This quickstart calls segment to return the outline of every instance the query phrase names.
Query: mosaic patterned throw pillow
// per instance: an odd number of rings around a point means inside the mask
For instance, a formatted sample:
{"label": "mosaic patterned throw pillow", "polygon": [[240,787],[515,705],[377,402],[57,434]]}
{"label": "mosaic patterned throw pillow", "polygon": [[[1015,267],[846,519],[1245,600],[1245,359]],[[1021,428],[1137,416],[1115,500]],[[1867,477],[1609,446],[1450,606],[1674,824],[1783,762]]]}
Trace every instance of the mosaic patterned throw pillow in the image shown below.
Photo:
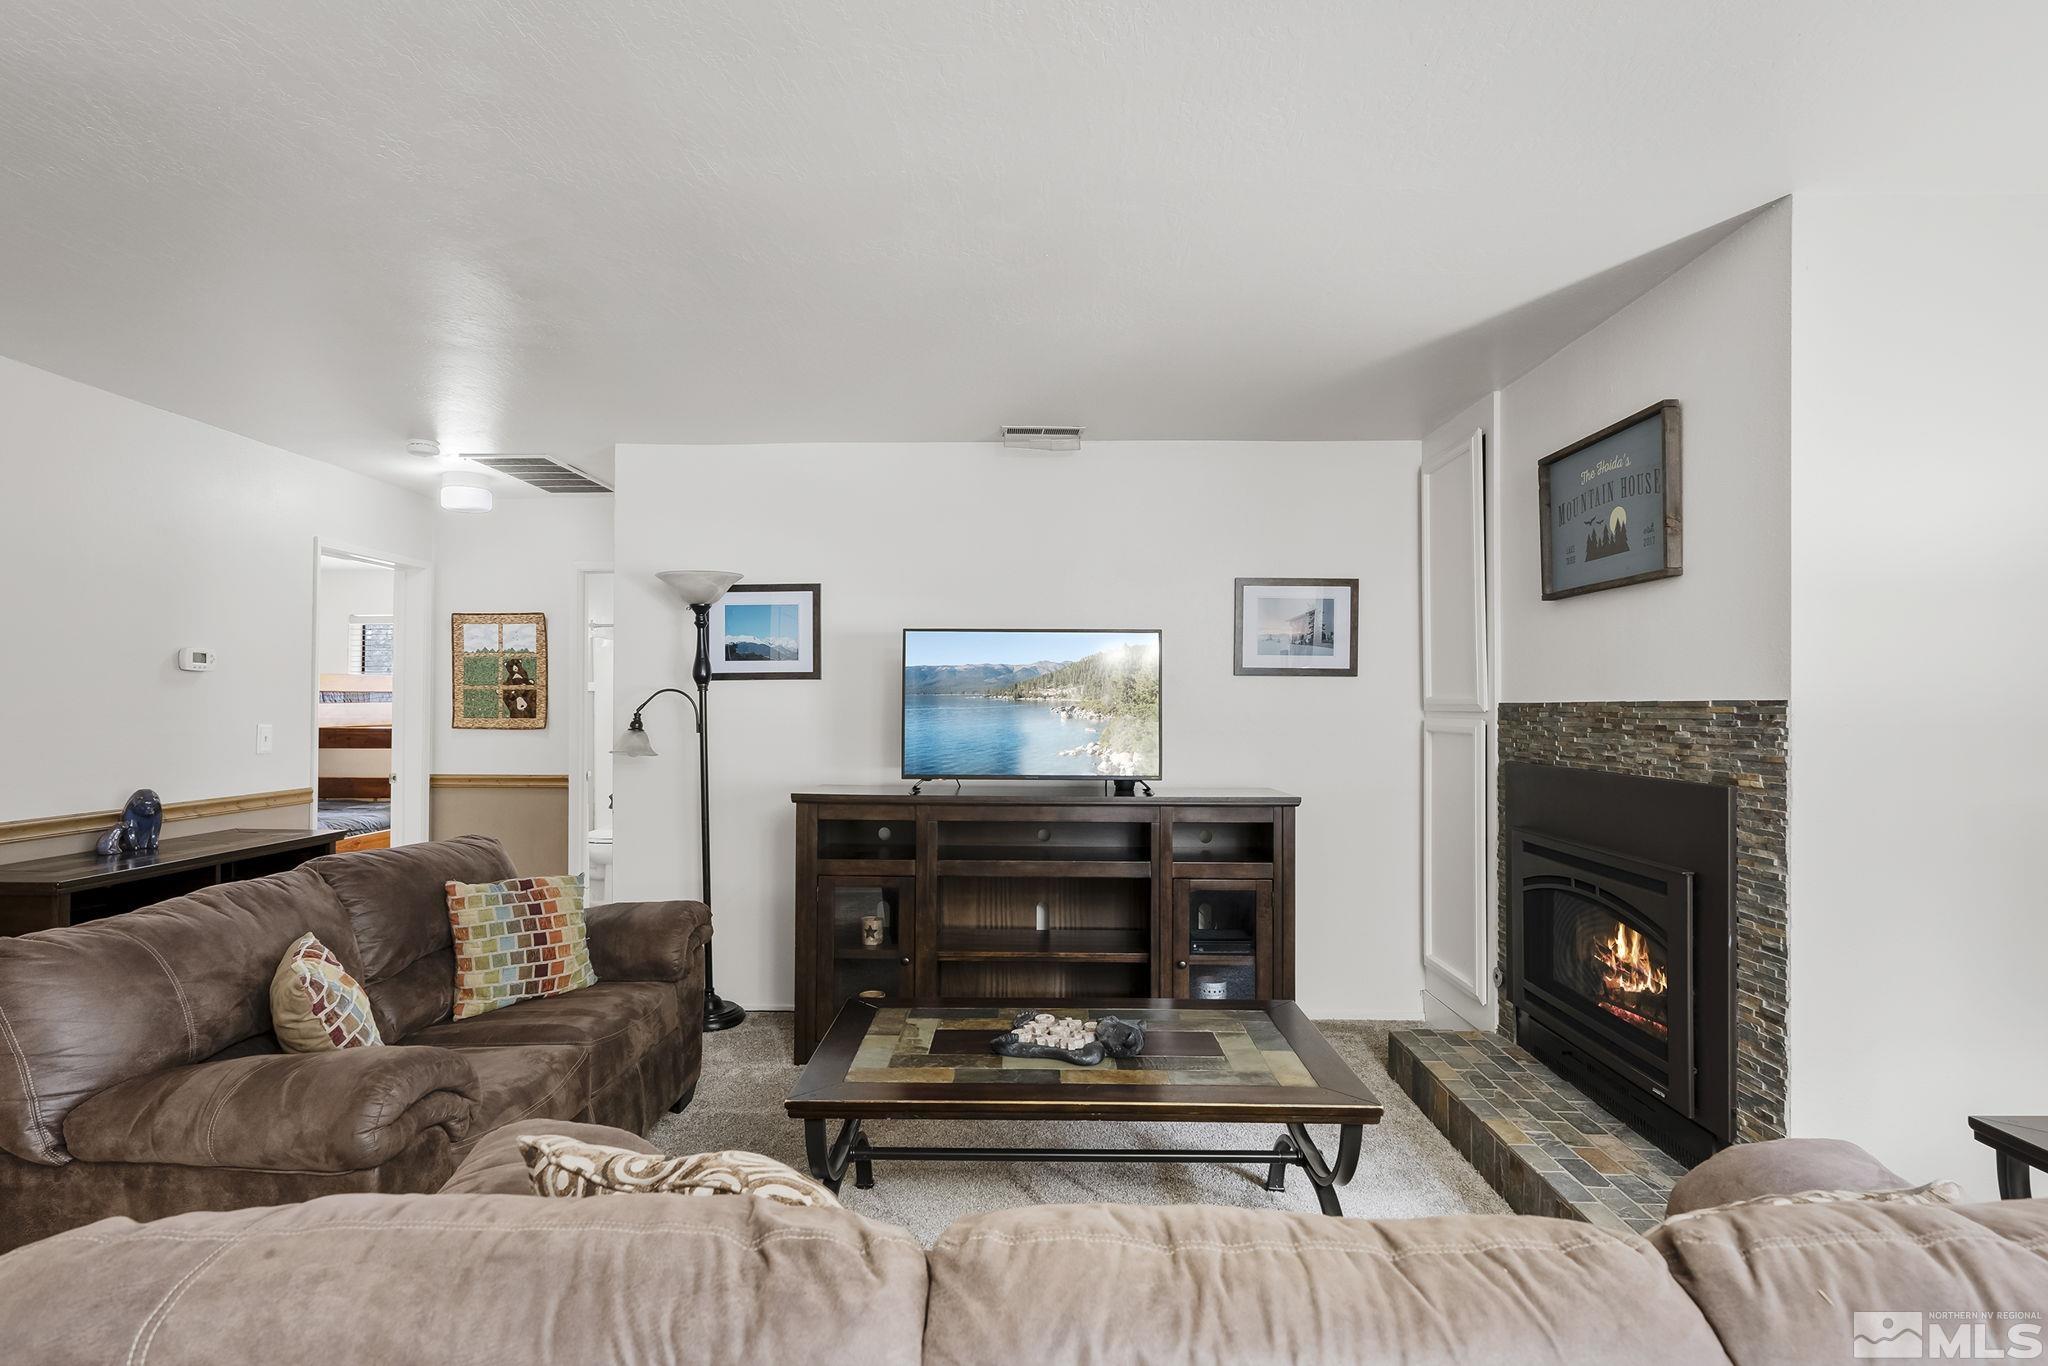
{"label": "mosaic patterned throw pillow", "polygon": [[593,985],[597,980],[588,956],[584,910],[584,878],[577,874],[470,884],[448,881],[446,888],[456,959],[453,1018],[461,1020],[528,999],[555,995]]}
{"label": "mosaic patterned throw pillow", "polygon": [[734,1150],[673,1157],[634,1152],[557,1135],[520,1136],[518,1140],[535,1193],[545,1197],[570,1198],[616,1193],[678,1194],[692,1196],[742,1194],[790,1206],[840,1207],[838,1200],[822,1184],[773,1159],[756,1153]]}
{"label": "mosaic patterned throw pillow", "polygon": [[272,978],[270,994],[274,1033],[285,1052],[308,1053],[382,1044],[367,994],[336,957],[313,933],[306,933],[292,944]]}

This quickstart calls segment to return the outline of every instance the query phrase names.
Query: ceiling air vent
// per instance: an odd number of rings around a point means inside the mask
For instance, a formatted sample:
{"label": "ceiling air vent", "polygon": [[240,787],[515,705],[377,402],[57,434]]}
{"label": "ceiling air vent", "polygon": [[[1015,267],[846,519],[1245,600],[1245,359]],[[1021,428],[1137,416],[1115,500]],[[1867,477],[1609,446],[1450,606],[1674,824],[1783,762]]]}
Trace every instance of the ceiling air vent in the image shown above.
{"label": "ceiling air vent", "polygon": [[496,472],[518,479],[551,494],[587,494],[610,493],[612,489],[581,471],[548,457],[531,455],[465,455],[465,459]]}
{"label": "ceiling air vent", "polygon": [[1083,428],[1076,426],[1006,425],[1001,428],[1005,447],[1057,451],[1074,451],[1080,449]]}

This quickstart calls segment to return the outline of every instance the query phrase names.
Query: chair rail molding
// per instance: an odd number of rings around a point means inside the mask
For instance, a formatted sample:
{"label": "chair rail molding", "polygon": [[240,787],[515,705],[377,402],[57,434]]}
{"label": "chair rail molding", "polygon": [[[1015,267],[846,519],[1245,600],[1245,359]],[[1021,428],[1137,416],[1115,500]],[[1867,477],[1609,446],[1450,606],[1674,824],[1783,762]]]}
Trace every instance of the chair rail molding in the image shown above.
{"label": "chair rail molding", "polygon": [[436,773],[429,778],[432,789],[567,789],[570,784],[568,774]]}
{"label": "chair rail molding", "polygon": [[[315,795],[309,787],[285,790],[164,803],[163,811],[165,823],[313,804]],[[122,812],[118,809],[0,822],[0,844],[99,832],[120,820]]]}

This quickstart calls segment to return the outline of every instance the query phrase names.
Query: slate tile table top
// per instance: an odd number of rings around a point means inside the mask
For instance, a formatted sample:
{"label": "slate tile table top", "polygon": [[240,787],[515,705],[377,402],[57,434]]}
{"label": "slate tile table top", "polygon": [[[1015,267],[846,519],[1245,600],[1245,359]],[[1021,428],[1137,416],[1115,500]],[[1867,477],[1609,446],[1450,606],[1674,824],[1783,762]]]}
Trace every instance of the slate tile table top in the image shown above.
{"label": "slate tile table top", "polygon": [[[872,1185],[871,1162],[882,1160],[983,1160],[1271,1162],[1268,1188],[1283,1188],[1286,1166],[1304,1167],[1326,1212],[1337,1213],[1332,1187],[1346,1183],[1355,1170],[1363,1126],[1379,1122],[1382,1107],[1293,1001],[1194,1002],[1146,999],[1062,1006],[1055,1014],[1144,1020],[1147,1030],[1143,1054],[1085,1066],[1052,1059],[1003,1057],[988,1047],[1032,1001],[946,1007],[874,1006],[856,999],[844,1006],[784,1103],[787,1114],[804,1122],[814,1175],[835,1186],[846,1165],[856,1165],[859,1186]],[[1288,1131],[1272,1148],[1253,1151],[957,1148],[883,1148],[870,1145],[859,1126],[886,1118],[1154,1120],[1277,1125]],[[1310,1122],[1341,1125],[1337,1159],[1326,1162],[1302,1130]],[[843,1121],[838,1140],[825,1141],[825,1121]]]}

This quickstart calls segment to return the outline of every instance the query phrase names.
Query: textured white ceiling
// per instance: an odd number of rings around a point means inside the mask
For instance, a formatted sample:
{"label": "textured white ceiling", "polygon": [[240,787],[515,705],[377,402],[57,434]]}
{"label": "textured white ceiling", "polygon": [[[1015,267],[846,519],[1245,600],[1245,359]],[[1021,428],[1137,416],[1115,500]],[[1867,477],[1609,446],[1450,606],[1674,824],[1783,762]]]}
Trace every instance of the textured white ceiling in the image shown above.
{"label": "textured white ceiling", "polygon": [[2045,189],[2038,54],[2048,43],[2048,5],[2035,0],[1463,0],[432,0],[0,0],[0,353],[298,451],[400,479],[423,473],[401,443],[431,435],[451,450],[550,452],[581,463],[615,441],[982,439],[1002,421],[1080,421],[1095,438],[1412,436],[1490,384],[1510,378],[1699,250],[1710,227],[1803,187]]}

